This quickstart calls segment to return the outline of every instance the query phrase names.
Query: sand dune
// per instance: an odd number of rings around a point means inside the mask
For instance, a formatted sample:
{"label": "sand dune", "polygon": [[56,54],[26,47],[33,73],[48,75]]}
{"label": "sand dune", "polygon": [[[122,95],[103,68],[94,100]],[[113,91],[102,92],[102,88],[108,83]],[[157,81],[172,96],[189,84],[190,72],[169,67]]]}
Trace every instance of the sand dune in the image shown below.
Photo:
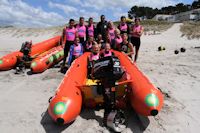
{"label": "sand dune", "polygon": [[[163,108],[159,115],[155,117],[151,117],[147,118],[136,115],[132,110],[126,110],[129,123],[127,128],[123,133],[143,133],[141,132],[149,133],[151,132],[156,133],[168,132],[166,133],[183,132],[193,133],[200,130],[199,110],[200,100],[199,93],[200,95],[200,74],[199,76],[200,68],[200,50],[193,47],[200,47],[200,44],[198,40],[189,40],[186,38],[181,36],[180,28],[181,24],[174,24],[170,29],[158,35],[148,36],[142,36],[142,43],[138,63],[138,65],[143,72],[147,75],[156,86],[161,88],[165,96],[165,103]],[[54,95],[56,89],[64,75],[58,72],[59,68],[52,68],[41,74],[31,75],[24,74],[22,75],[15,75],[13,70],[4,72],[0,72],[0,123],[0,131],[3,133],[14,133],[19,132],[23,133],[32,132],[36,133],[47,132],[57,133],[62,132],[66,133],[70,132],[77,133],[95,133],[93,132],[106,133],[110,132],[106,128],[102,126],[102,121],[103,111],[83,110],[76,120],[72,124],[64,126],[59,126],[53,123],[46,110],[48,106],[48,101],[49,97]],[[26,29],[19,31],[16,29],[9,28],[7,29],[0,29],[0,57],[11,51],[19,49],[23,41],[29,40],[33,40],[33,42],[39,42],[55,35],[55,30],[51,31],[28,31]],[[180,48],[185,47],[187,52],[175,55],[174,50]],[[159,45],[165,46],[167,50],[158,53],[157,49]],[[22,36],[21,32],[28,33]],[[36,34],[40,34],[37,37]],[[30,37],[28,34],[30,32]]]}

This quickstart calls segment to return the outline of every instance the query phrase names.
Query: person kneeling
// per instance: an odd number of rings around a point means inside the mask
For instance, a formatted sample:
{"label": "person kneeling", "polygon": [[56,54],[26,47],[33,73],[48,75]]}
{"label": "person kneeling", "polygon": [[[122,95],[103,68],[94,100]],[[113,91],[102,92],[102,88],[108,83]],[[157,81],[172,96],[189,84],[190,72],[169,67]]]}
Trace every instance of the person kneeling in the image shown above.
{"label": "person kneeling", "polygon": [[105,45],[105,49],[103,51],[100,55],[101,58],[110,56],[114,56],[114,54],[111,50],[111,47],[109,43],[106,43]]}
{"label": "person kneeling", "polygon": [[74,44],[70,46],[70,54],[68,62],[69,67],[71,65],[73,61],[83,54],[83,47],[81,43],[79,43],[79,38],[77,38],[79,37],[75,38]]}
{"label": "person kneeling", "polygon": [[121,44],[120,45],[120,50],[121,52],[126,54],[127,55],[132,59],[132,57],[134,53],[134,49],[133,44],[128,41],[128,37],[127,33],[123,33],[125,34],[122,34],[122,40],[123,40]]}
{"label": "person kneeling", "polygon": [[22,72],[23,74],[25,69],[26,69],[26,64],[27,66],[28,62],[30,62],[32,59],[30,55],[32,47],[32,41],[28,42],[26,40],[26,42],[22,44],[20,51],[23,55],[22,57],[18,56],[17,56],[16,71],[15,73],[18,74]]}

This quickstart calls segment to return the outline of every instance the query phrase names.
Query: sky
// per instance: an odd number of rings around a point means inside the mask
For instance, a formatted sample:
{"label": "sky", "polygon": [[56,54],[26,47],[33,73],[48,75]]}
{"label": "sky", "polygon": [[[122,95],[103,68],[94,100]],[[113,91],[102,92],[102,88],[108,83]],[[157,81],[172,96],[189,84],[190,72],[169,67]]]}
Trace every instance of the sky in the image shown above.
{"label": "sky", "polygon": [[192,0],[136,0],[0,0],[0,25],[9,25],[29,27],[44,27],[62,25],[68,23],[68,20],[71,18],[78,20],[80,16],[85,17],[86,21],[89,17],[93,17],[95,21],[99,21],[99,17],[102,13],[105,15],[107,20],[115,21],[120,19],[119,18],[123,15],[127,16],[127,13],[130,8],[135,5],[140,6],[147,6],[155,8],[160,8],[165,6],[174,5],[181,2],[185,4],[190,4],[194,1]]}

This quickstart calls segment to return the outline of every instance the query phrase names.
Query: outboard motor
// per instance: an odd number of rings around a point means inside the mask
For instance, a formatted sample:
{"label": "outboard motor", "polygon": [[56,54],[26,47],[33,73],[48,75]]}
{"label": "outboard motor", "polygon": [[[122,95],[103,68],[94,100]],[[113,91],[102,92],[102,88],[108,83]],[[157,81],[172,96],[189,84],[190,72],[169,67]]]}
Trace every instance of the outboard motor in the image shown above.
{"label": "outboard motor", "polygon": [[125,119],[124,113],[116,108],[116,93],[115,82],[120,79],[124,73],[123,69],[121,68],[119,59],[116,57],[111,56],[109,57],[105,57],[101,59],[99,59],[95,64],[94,62],[93,72],[93,76],[95,79],[99,79],[101,81],[102,87],[99,87],[103,89],[104,90],[102,90],[104,98],[104,110],[105,108],[104,116],[104,120],[103,120],[105,125],[110,128],[116,132],[121,132],[126,128]]}

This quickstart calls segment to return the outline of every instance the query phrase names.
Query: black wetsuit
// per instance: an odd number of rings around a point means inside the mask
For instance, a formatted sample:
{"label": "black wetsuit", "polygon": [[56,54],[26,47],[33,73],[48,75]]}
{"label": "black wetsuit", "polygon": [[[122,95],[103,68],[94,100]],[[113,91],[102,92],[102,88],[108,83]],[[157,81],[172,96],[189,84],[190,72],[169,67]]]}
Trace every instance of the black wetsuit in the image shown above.
{"label": "black wetsuit", "polygon": [[103,39],[105,43],[106,41],[106,37],[107,39],[106,35],[107,31],[107,25],[108,25],[107,21],[103,21],[105,22],[99,22],[97,25],[97,35],[100,34],[102,35],[102,39]]}

